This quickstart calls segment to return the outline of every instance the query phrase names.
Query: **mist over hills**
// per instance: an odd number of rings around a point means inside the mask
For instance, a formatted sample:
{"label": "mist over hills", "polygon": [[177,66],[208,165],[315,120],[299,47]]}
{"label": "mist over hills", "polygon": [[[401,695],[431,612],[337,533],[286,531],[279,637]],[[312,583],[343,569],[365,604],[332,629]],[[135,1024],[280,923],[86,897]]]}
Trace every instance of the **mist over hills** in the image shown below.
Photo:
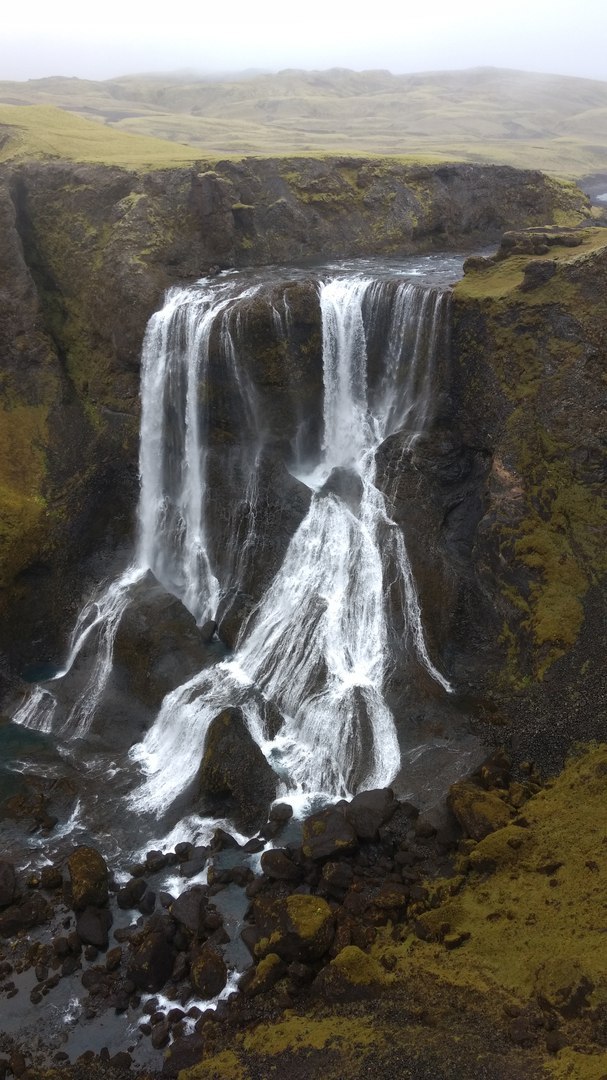
{"label": "mist over hills", "polygon": [[360,71],[337,68],[321,71],[285,70],[277,73],[245,72],[223,77],[195,75],[191,72],[132,75],[101,81],[57,76],[23,82],[0,82],[0,103],[13,106],[49,105],[107,125],[118,131],[162,139],[196,148],[204,156],[330,152],[388,154],[430,160],[457,160],[504,163],[575,176],[607,170],[607,82],[569,76],[549,75],[491,68],[398,75],[382,70]]}

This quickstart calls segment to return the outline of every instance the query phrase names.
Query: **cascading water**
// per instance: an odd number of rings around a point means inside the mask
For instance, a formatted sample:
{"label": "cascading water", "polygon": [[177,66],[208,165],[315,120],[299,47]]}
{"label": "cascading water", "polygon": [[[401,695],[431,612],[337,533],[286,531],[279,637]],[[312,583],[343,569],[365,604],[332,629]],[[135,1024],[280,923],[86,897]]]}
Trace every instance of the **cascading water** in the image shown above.
{"label": "cascading water", "polygon": [[[394,720],[386,698],[386,680],[397,657],[388,593],[399,593],[409,647],[429,674],[447,693],[451,687],[429,658],[416,590],[401,530],[390,517],[386,500],[375,482],[375,451],[384,439],[405,426],[412,440],[431,420],[433,364],[445,334],[448,293],[407,283],[350,276],[333,278],[319,285],[323,343],[323,437],[319,456],[312,464],[296,460],[291,471],[313,491],[309,510],[292,537],[279,571],[242,627],[234,653],[168,693],[150,730],[130,753],[146,775],[129,800],[137,810],[164,812],[197,774],[209,723],[226,705],[240,705],[251,732],[282,780],[282,793],[335,796],[389,783],[399,768],[400,752]],[[20,723],[74,737],[86,734],[111,669],[113,637],[133,587],[149,571],[192,612],[199,624],[215,615],[222,598],[238,578],[243,549],[220,572],[211,555],[207,526],[211,509],[207,475],[212,347],[219,347],[223,374],[239,403],[240,423],[248,434],[246,460],[240,464],[246,502],[254,506],[258,459],[263,441],[255,393],[239,360],[240,308],[259,287],[244,289],[230,281],[170,292],[165,307],[150,320],[143,350],[138,551],[134,564],[81,614],[63,675],[93,633],[98,635],[98,653],[90,680],[65,720],[55,722],[49,686],[36,692],[15,718]],[[381,367],[369,387],[367,345],[380,320],[384,328]],[[264,702],[272,702],[285,720],[272,740],[265,726]],[[246,550],[263,543],[252,517],[242,544]],[[282,333],[288,334],[288,320],[273,311]]]}

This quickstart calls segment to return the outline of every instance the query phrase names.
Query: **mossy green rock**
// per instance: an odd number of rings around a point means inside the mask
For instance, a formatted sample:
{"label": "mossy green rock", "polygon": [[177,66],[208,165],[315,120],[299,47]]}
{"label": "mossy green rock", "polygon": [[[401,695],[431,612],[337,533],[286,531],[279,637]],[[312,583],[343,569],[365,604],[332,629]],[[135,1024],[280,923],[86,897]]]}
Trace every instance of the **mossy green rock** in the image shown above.
{"label": "mossy green rock", "polygon": [[504,801],[493,791],[487,791],[470,781],[462,781],[451,786],[448,797],[448,806],[457,819],[465,835],[475,840],[480,840],[509,823],[513,813]]}
{"label": "mossy green rock", "polygon": [[109,872],[108,867],[103,857],[96,849],[85,846],[80,846],[74,850],[67,860],[67,867],[69,875],[69,896],[71,904],[75,910],[82,910],[88,906],[99,907],[105,905],[108,899]]}
{"label": "mossy green rock", "polygon": [[270,953],[275,953],[282,959],[289,962],[297,960],[307,962],[317,960],[328,951],[334,936],[334,922],[331,909],[325,900],[318,896],[293,894],[283,899],[257,901],[254,906],[255,923],[260,936],[254,951],[257,957],[262,958]]}
{"label": "mossy green rock", "polygon": [[333,960],[321,970],[314,982],[314,989],[325,1001],[353,1001],[369,999],[375,997],[380,989],[386,982],[386,974],[376,960],[356,946],[350,945],[341,950]]}

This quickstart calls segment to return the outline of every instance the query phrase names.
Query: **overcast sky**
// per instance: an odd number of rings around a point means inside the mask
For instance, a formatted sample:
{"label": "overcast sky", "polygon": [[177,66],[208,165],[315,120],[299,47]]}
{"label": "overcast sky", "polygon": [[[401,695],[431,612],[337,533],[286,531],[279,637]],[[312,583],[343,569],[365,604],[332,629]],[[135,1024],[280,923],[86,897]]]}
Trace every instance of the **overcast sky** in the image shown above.
{"label": "overcast sky", "polygon": [[173,4],[156,0],[109,0],[91,5],[84,0],[10,0],[3,9],[0,30],[0,79],[25,79],[54,75],[105,78],[141,71],[171,71],[189,66],[203,73],[258,68],[277,70],[287,67],[320,68],[343,66],[357,69],[386,68],[396,73],[490,65],[607,79],[607,0],[508,0],[507,4],[486,0],[370,0],[339,3],[334,0],[306,0],[291,4],[283,0],[179,0]]}

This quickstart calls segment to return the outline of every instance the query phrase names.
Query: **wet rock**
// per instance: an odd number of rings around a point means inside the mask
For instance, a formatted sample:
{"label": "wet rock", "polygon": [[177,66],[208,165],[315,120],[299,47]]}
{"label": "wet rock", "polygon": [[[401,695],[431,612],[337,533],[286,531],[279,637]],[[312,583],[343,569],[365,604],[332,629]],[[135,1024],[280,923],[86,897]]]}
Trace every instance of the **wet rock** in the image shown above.
{"label": "wet rock", "polygon": [[207,620],[200,628],[199,632],[201,641],[206,645],[210,643],[216,635],[217,629],[217,623],[213,620]]}
{"label": "wet rock", "polygon": [[379,829],[388,822],[397,809],[398,803],[391,788],[371,790],[357,794],[345,808],[345,817],[361,840],[374,840],[377,836]]}
{"label": "wet rock", "polygon": [[122,960],[123,952],[122,948],[120,946],[116,946],[107,952],[106,959],[106,970],[111,972],[117,970],[120,966]]}
{"label": "wet rock", "polygon": [[147,887],[146,881],[142,878],[133,877],[123,886],[117,891],[116,900],[119,908],[126,910],[135,908],[146,891]]}
{"label": "wet rock", "polygon": [[[175,1077],[185,1070],[199,1063],[207,1046],[206,1040],[198,1033],[175,1039],[166,1053],[163,1071],[168,1076]],[[202,1014],[200,1010],[196,1010],[197,1016],[194,1018],[198,1019]],[[192,1010],[187,1014],[192,1016]]]}
{"label": "wet rock", "polygon": [[358,843],[357,836],[353,827],[340,811],[330,807],[315,814],[306,819],[303,825],[302,850],[306,858],[314,860],[321,860],[337,854],[342,854],[356,850]]}
{"label": "wet rock", "polygon": [[186,681],[208,663],[208,647],[193,617],[180,601],[164,589],[149,570],[144,578],[132,589],[131,600],[119,624],[114,646],[115,681],[126,695],[132,695],[150,709],[157,709],[165,695]]}
{"label": "wet rock", "polygon": [[0,863],[0,908],[7,907],[12,904],[15,898],[17,885],[14,865],[8,861],[2,860]]}
{"label": "wet rock", "polygon": [[210,947],[206,946],[195,953],[191,963],[190,972],[190,979],[193,989],[204,999],[209,999],[218,995],[226,985],[227,979],[227,969],[224,961],[220,954]]}
{"label": "wet rock", "polygon": [[170,1026],[168,1021],[164,1020],[152,1026],[151,1035],[151,1042],[154,1049],[162,1049],[168,1044],[170,1036]]}
{"label": "wet rock", "polygon": [[264,852],[261,857],[261,868],[263,873],[269,878],[274,880],[291,881],[300,881],[302,878],[302,870],[291,860],[283,849],[276,848]]}
{"label": "wet rock", "polygon": [[197,782],[199,792],[205,806],[215,812],[226,812],[235,819],[238,826],[244,829],[258,828],[266,819],[270,805],[276,796],[277,778],[260,749],[250,734],[241,709],[237,708],[226,708],[210,724],[205,742],[204,752]]}
{"label": "wet rock", "polygon": [[156,893],[148,887],[137,905],[137,909],[142,915],[146,916],[151,915],[155,908],[156,904]]}
{"label": "wet rock", "polygon": [[95,908],[89,906],[78,914],[76,925],[79,938],[83,944],[93,946],[98,949],[103,950],[107,949],[109,937],[109,930],[113,922],[110,910]]}
{"label": "wet rock", "polygon": [[358,513],[363,490],[362,479],[356,471],[342,466],[334,467],[318,494],[323,495],[335,494],[348,506],[354,514]]}
{"label": "wet rock", "polygon": [[294,894],[282,899],[271,899],[259,898],[255,901],[253,910],[257,939],[253,944],[253,954],[256,959],[260,959],[273,951],[286,962],[299,961],[306,963],[319,959],[328,951],[334,936],[334,918],[329,904],[318,896]]}
{"label": "wet rock", "polygon": [[512,817],[512,812],[506,803],[493,791],[487,791],[468,780],[459,782],[451,786],[447,801],[449,807],[459,823],[465,835],[477,841],[481,840],[492,832],[509,824]]}
{"label": "wet rock", "polygon": [[63,877],[61,871],[58,867],[49,866],[42,868],[40,874],[40,886],[44,889],[54,891],[61,888],[63,883]]}
{"label": "wet rock", "polygon": [[12,905],[0,913],[0,937],[9,937],[16,933],[20,930],[42,925],[50,919],[52,910],[47,901],[40,895],[35,895],[27,898],[18,905]]}
{"label": "wet rock", "polygon": [[129,960],[127,970],[137,989],[153,992],[160,990],[172,974],[175,958],[175,951],[162,932],[154,931],[146,936]]}
{"label": "wet rock", "polygon": [[340,895],[351,886],[353,880],[354,874],[352,867],[347,862],[341,862],[329,861],[322,867],[321,882],[323,888],[333,895]]}
{"label": "wet rock", "polygon": [[151,850],[146,853],[145,860],[146,871],[151,874],[157,873],[168,865],[169,859],[168,855],[161,851],[155,850]]}
{"label": "wet rock", "polygon": [[189,842],[180,842],[175,847],[175,852],[178,862],[185,862],[190,858],[194,849],[194,845]]}
{"label": "wet rock", "polygon": [[66,900],[76,911],[81,910],[89,906],[100,907],[106,904],[108,899],[109,871],[105,860],[97,850],[90,847],[82,846],[75,849],[66,861],[69,875],[69,885],[66,891]]}
{"label": "wet rock", "polygon": [[271,808],[269,814],[269,820],[284,825],[293,817],[293,809],[291,805],[283,802],[279,802],[274,804]]}
{"label": "wet rock", "polygon": [[27,1066],[25,1058],[21,1051],[16,1049],[11,1052],[9,1060],[9,1067],[15,1077],[20,1077],[25,1073]]}
{"label": "wet rock", "polygon": [[196,938],[204,937],[205,920],[208,908],[208,891],[206,886],[194,886],[180,895],[171,905],[169,909],[171,915],[176,922]]}

